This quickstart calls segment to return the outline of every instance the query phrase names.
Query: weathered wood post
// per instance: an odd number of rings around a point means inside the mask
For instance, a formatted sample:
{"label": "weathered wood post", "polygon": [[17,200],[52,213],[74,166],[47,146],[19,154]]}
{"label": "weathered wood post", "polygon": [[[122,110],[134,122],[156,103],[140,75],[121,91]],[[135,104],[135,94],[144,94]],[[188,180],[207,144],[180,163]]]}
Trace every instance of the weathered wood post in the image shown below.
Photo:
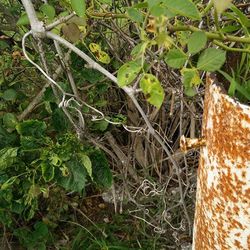
{"label": "weathered wood post", "polygon": [[[202,139],[198,140],[198,146],[201,146],[201,152],[198,174],[195,217],[193,239],[193,250],[250,250],[250,106],[243,105],[227,95],[211,76],[207,76],[207,86],[205,98],[202,134]],[[195,146],[191,145],[195,141],[182,138],[181,144],[184,149]]]}

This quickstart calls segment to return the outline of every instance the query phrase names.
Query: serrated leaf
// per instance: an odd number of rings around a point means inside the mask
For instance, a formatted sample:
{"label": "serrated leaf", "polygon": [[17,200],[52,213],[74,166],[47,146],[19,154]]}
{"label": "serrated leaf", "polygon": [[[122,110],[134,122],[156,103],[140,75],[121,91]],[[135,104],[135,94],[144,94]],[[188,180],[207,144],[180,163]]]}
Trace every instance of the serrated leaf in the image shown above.
{"label": "serrated leaf", "polygon": [[138,63],[131,61],[126,63],[122,66],[120,68],[118,71],[117,77],[118,81],[118,85],[121,87],[123,87],[129,84],[134,81],[141,70],[141,65],[138,64]]}
{"label": "serrated leaf", "polygon": [[190,0],[163,0],[163,2],[170,10],[172,12],[179,15],[188,17],[195,20],[200,20],[201,18],[200,14],[195,4]]}
{"label": "serrated leaf", "polygon": [[90,159],[87,155],[83,154],[79,154],[80,159],[83,165],[87,171],[88,174],[93,181],[92,170],[92,164]]}
{"label": "serrated leaf", "polygon": [[216,8],[218,14],[220,14],[225,10],[231,5],[232,0],[213,0],[215,8]]}
{"label": "serrated leaf", "polygon": [[192,33],[192,34],[188,40],[188,52],[191,54],[195,54],[197,53],[204,48],[207,42],[207,37],[205,33],[206,32],[199,31]]}
{"label": "serrated leaf", "polygon": [[144,74],[140,81],[140,87],[145,95],[146,95],[147,101],[158,108],[160,108],[163,102],[165,94],[164,95],[164,91],[159,81],[154,75],[150,74]]}
{"label": "serrated leaf", "polygon": [[17,98],[17,94],[16,90],[12,89],[7,89],[7,90],[3,92],[2,98],[7,101],[13,101]]}
{"label": "serrated leaf", "polygon": [[205,50],[204,50],[200,56],[198,60],[197,67],[200,70],[211,72],[215,71],[220,69],[225,62],[226,58],[226,52],[220,49],[213,48],[209,48]]}
{"label": "serrated leaf", "polygon": [[178,49],[171,49],[167,54],[164,60],[170,67],[176,68],[180,69],[179,68],[183,67],[183,66],[188,58],[186,54],[182,51]]}
{"label": "serrated leaf", "polygon": [[54,178],[55,168],[53,165],[47,162],[43,162],[41,163],[42,175],[43,177],[46,182],[48,182],[52,180]]}
{"label": "serrated leaf", "polygon": [[86,6],[85,0],[71,0],[71,4],[72,8],[76,13],[78,16],[83,17],[85,16]]}
{"label": "serrated leaf", "polygon": [[40,11],[45,15],[51,20],[55,17],[55,11],[54,7],[48,4],[43,4],[42,6],[41,4]]}
{"label": "serrated leaf", "polygon": [[132,21],[139,22],[137,23],[142,23],[144,19],[142,13],[136,9],[131,7],[132,8],[128,8],[127,11],[128,15]]}

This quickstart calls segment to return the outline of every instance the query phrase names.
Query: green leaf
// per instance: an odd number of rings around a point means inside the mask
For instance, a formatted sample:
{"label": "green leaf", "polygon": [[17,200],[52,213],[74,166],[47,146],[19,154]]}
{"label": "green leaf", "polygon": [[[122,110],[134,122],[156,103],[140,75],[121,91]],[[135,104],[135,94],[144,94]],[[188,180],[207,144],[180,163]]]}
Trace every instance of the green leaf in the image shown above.
{"label": "green leaf", "polygon": [[165,94],[164,95],[164,90],[161,85],[159,81],[154,75],[150,74],[144,74],[140,81],[140,87],[147,98],[147,101],[158,108],[160,108],[163,102]]}
{"label": "green leaf", "polygon": [[204,48],[207,42],[207,38],[205,32],[199,31],[192,33],[188,41],[188,52],[191,54],[195,54],[197,53]]}
{"label": "green leaf", "polygon": [[244,28],[244,26],[248,28],[250,27],[250,21],[246,15],[239,10],[236,6],[232,5],[231,8],[231,9],[237,16],[240,21],[241,24]]}
{"label": "green leaf", "polygon": [[12,113],[5,113],[3,117],[3,123],[5,127],[5,128],[14,129],[18,122],[16,116]]}
{"label": "green leaf", "polygon": [[43,177],[46,182],[48,182],[52,180],[54,178],[55,168],[53,165],[47,162],[43,162],[41,163],[42,175]]}
{"label": "green leaf", "polygon": [[48,4],[44,4],[40,7],[40,11],[45,15],[51,20],[55,17],[55,11],[54,7]]}
{"label": "green leaf", "polygon": [[57,178],[57,182],[68,191],[73,191],[81,193],[85,187],[86,181],[86,176],[87,172],[85,168],[83,168],[82,163],[77,160],[78,159],[72,159],[74,160],[67,161],[65,164],[68,170],[68,174],[67,176],[63,176],[58,170]]}
{"label": "green leaf", "polygon": [[[22,13],[22,14],[18,20],[16,24],[18,26],[24,26],[29,24],[30,23],[29,21],[28,14],[27,16],[26,12]],[[41,20],[43,18],[43,14],[39,12],[36,12],[36,14],[39,20]]]}
{"label": "green leaf", "polygon": [[45,123],[37,120],[29,120],[22,122],[18,124],[17,123],[16,129],[19,134],[23,136],[32,136],[38,138],[42,137],[45,133],[47,127]]}
{"label": "green leaf", "polygon": [[97,149],[98,150],[94,149],[89,155],[90,159],[91,159],[92,165],[93,178],[97,185],[101,187],[108,188],[110,188],[112,184],[113,180],[112,174],[109,167],[109,164],[105,155],[103,152]]}
{"label": "green leaf", "polygon": [[83,153],[79,154],[79,155],[81,162],[86,169],[88,174],[91,178],[93,181],[92,170],[92,164],[90,159],[86,154],[82,154]]}
{"label": "green leaf", "polygon": [[85,0],[71,0],[71,4],[72,8],[76,13],[78,16],[83,17],[85,16],[86,6]]}
{"label": "green leaf", "polygon": [[121,87],[123,87],[129,84],[133,81],[135,80],[141,69],[141,65],[140,65],[135,62],[131,61],[126,63],[122,66],[120,68],[118,71],[117,77],[118,79],[118,85]]}
{"label": "green leaf", "polygon": [[17,154],[18,148],[5,148],[1,150],[0,151],[0,170],[3,170],[7,168],[17,161]]}
{"label": "green leaf", "polygon": [[195,68],[183,68],[181,71],[181,75],[182,73],[184,87],[188,89],[193,87],[201,83],[201,81],[198,70]]}
{"label": "green leaf", "polygon": [[171,49],[167,54],[164,60],[168,65],[169,66],[175,68],[179,68],[183,67],[183,66],[188,58],[186,54],[182,51],[178,49]]}
{"label": "green leaf", "polygon": [[231,5],[232,0],[213,0],[215,8],[216,8],[218,14],[220,14],[225,10]]}
{"label": "green leaf", "polygon": [[152,7],[150,11],[151,15],[153,15],[155,17],[159,17],[165,14],[165,8],[161,6],[157,5],[156,5]]}
{"label": "green leaf", "polygon": [[128,15],[132,21],[139,22],[137,23],[142,23],[144,19],[142,13],[136,9],[134,8],[128,8],[127,11]]}
{"label": "green leaf", "polygon": [[200,14],[195,4],[190,0],[163,0],[163,2],[170,10],[170,11],[182,16],[185,16],[195,20],[200,20],[201,18]]}
{"label": "green leaf", "polygon": [[220,69],[225,62],[226,58],[226,52],[220,49],[213,48],[209,48],[205,50],[204,50],[200,56],[198,60],[197,67],[200,70],[211,72],[215,71]]}
{"label": "green leaf", "polygon": [[54,129],[58,132],[66,132],[70,126],[67,118],[62,110],[63,109],[57,108],[52,112],[52,125]]}
{"label": "green leaf", "polygon": [[148,5],[149,9],[150,9],[155,6],[158,6],[161,2],[161,0],[147,0]]}
{"label": "green leaf", "polygon": [[14,101],[16,99],[17,95],[17,94],[16,90],[12,89],[7,89],[7,90],[3,92],[2,98],[7,101]]}
{"label": "green leaf", "polygon": [[18,20],[16,24],[18,26],[22,26],[30,24],[29,23],[29,19],[27,14],[25,13],[23,13]]}

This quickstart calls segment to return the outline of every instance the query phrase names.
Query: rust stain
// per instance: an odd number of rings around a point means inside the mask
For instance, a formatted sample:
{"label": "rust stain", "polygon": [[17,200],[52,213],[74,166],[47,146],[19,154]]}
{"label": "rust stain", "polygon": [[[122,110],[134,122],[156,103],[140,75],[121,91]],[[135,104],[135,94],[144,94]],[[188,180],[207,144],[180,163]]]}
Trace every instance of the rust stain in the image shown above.
{"label": "rust stain", "polygon": [[201,148],[201,155],[198,172],[198,176],[195,219],[194,225],[193,250],[212,250],[216,249],[231,250],[246,250],[250,249],[250,107],[239,103],[225,94],[221,88],[215,82],[217,80],[208,75],[204,108],[204,112],[202,134],[206,141],[206,145]]}
{"label": "rust stain", "polygon": [[186,138],[183,134],[180,139],[180,149],[184,152],[186,153],[188,150],[202,147],[203,146],[207,143],[206,142],[204,138]]}

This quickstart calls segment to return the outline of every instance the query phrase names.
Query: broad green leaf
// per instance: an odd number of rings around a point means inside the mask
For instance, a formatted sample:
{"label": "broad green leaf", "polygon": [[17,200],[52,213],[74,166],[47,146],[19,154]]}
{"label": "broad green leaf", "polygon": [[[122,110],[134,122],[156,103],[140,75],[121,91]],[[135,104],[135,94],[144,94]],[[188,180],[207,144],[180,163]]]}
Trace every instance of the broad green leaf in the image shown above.
{"label": "broad green leaf", "polygon": [[150,9],[155,6],[158,6],[161,2],[161,0],[147,0],[148,5],[149,9]]}
{"label": "broad green leaf", "polygon": [[186,54],[182,51],[178,49],[171,49],[167,54],[164,60],[168,65],[169,66],[175,68],[179,68],[183,67],[183,66],[188,58]]}
{"label": "broad green leaf", "polygon": [[6,128],[11,129],[15,129],[16,124],[17,126],[18,121],[16,117],[13,113],[5,113],[3,117],[3,123],[5,127]]}
{"label": "broad green leaf", "polygon": [[30,24],[29,23],[29,19],[27,14],[25,13],[23,13],[18,20],[16,24],[18,26],[22,26]]}
{"label": "broad green leaf", "polygon": [[47,182],[51,181],[54,177],[55,171],[55,167],[51,164],[47,162],[43,162],[41,163],[42,175],[43,177],[46,182]]}
{"label": "broad green leaf", "polygon": [[185,87],[184,90],[185,95],[190,96],[188,97],[192,97],[196,95],[197,93],[194,88],[195,87]]}
{"label": "broad green leaf", "polygon": [[54,7],[48,4],[44,4],[40,7],[40,11],[45,15],[51,20],[55,17],[55,11]]}
{"label": "broad green leaf", "polygon": [[110,188],[112,184],[113,180],[112,174],[109,167],[109,164],[105,155],[102,151],[98,150],[93,150],[89,155],[90,159],[92,163],[93,180],[98,186],[106,188]]}
{"label": "broad green leaf", "polygon": [[191,54],[195,54],[197,53],[204,48],[207,42],[207,38],[205,32],[198,31],[193,33],[192,34],[188,40],[188,52]]}
{"label": "broad green leaf", "polygon": [[153,15],[155,17],[159,17],[165,14],[165,8],[159,5],[156,5],[152,7],[150,11],[151,15]]}
{"label": "broad green leaf", "polygon": [[17,98],[17,94],[16,90],[12,89],[7,89],[7,90],[3,92],[2,98],[7,101],[13,101]]}
{"label": "broad green leaf", "polygon": [[183,83],[186,89],[187,88],[191,88],[201,83],[201,81],[198,70],[194,68],[183,68],[181,71],[181,72],[183,79]]}
{"label": "broad green leaf", "polygon": [[148,42],[142,42],[138,44],[132,49],[131,53],[131,57],[132,56],[135,58],[144,54],[148,45]]}
{"label": "broad green leaf", "polygon": [[215,71],[220,69],[221,67],[225,62],[226,58],[226,52],[220,49],[212,48],[207,48],[209,49],[204,50],[200,56],[199,57],[197,65],[197,68],[200,70],[211,72]]}
{"label": "broad green leaf", "polygon": [[[16,24],[17,26],[21,26],[28,25],[30,23],[29,20],[28,16],[25,12],[23,13],[22,14],[18,20]],[[39,12],[36,12],[36,14],[39,20],[43,18],[43,14]]]}
{"label": "broad green leaf", "polygon": [[165,94],[164,95],[164,91],[159,81],[154,75],[150,74],[144,74],[140,81],[140,87],[147,98],[147,101],[158,108],[160,108],[163,102]]}
{"label": "broad green leaf", "polygon": [[201,19],[200,14],[195,4],[190,0],[163,0],[162,2],[168,7],[170,11],[182,16],[188,17],[195,20],[199,20]]}
{"label": "broad green leaf", "polygon": [[118,85],[121,87],[123,87],[129,84],[136,79],[137,76],[141,70],[141,65],[138,64],[138,63],[131,61],[126,63],[122,66],[120,68],[118,71],[117,77],[118,81]]}
{"label": "broad green leaf", "polygon": [[213,0],[215,8],[216,8],[218,14],[220,14],[225,10],[231,5],[232,0]]}
{"label": "broad green leaf", "polygon": [[32,136],[38,138],[42,137],[45,133],[47,127],[45,123],[45,122],[40,121],[36,120],[27,120],[18,124],[17,123],[16,129],[19,134],[23,136]]}
{"label": "broad green leaf", "polygon": [[90,158],[85,154],[79,154],[80,159],[82,163],[86,169],[88,174],[91,178],[93,181],[92,170],[92,164]]}
{"label": "broad green leaf", "polygon": [[1,150],[0,151],[0,169],[1,171],[7,168],[17,161],[17,154],[18,148],[5,148]]}
{"label": "broad green leaf", "polygon": [[71,4],[72,8],[76,13],[78,16],[83,17],[85,16],[86,6],[85,0],[71,0]]}
{"label": "broad green leaf", "polygon": [[141,23],[143,22],[144,18],[141,12],[134,8],[129,8],[128,7],[127,12],[131,20],[136,22]]}
{"label": "broad green leaf", "polygon": [[65,162],[65,166],[67,167],[68,171],[68,175],[64,176],[63,176],[61,172],[59,175],[59,171],[56,178],[58,183],[67,190],[70,191],[75,191],[81,193],[85,187],[86,181],[86,176],[87,172],[85,168],[83,168],[81,162],[75,159]]}

